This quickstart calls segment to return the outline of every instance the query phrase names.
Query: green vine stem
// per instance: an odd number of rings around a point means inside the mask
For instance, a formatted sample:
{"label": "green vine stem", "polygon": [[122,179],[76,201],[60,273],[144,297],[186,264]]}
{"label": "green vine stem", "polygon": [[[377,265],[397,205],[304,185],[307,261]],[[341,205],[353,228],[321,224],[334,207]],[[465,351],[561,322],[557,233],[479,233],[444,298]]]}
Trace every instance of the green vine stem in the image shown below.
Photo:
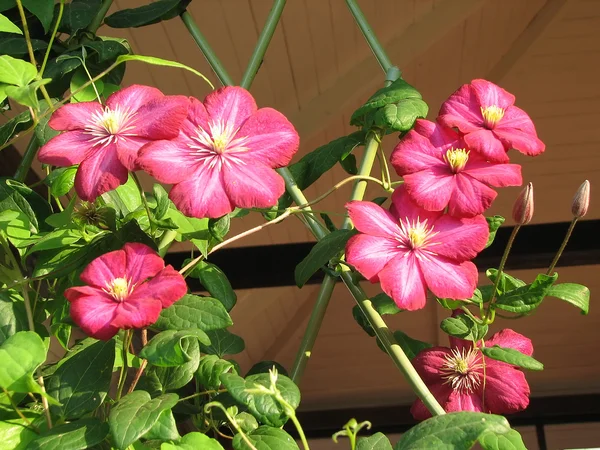
{"label": "green vine stem", "polygon": [[257,450],[255,446],[251,442],[235,420],[228,412],[226,408],[220,403],[216,401],[205,404],[204,407],[204,411],[207,415],[213,407],[216,407],[222,410],[222,411],[228,420],[240,435],[247,445],[253,450]]}
{"label": "green vine stem", "polygon": [[[58,31],[58,28],[62,20],[64,9],[64,0],[60,0],[59,5],[59,9],[57,17],[48,45],[47,50],[46,50],[42,64],[38,73],[40,78],[42,77],[52,48],[53,43]],[[50,104],[48,108],[52,108],[52,104]]]}
{"label": "green vine stem", "polygon": [[199,47],[216,75],[224,86],[233,85],[233,81],[212,49],[208,42],[187,10],[180,15],[180,16],[184,24],[194,40]]}
{"label": "green vine stem", "polygon": [[545,275],[551,275],[551,274],[559,260],[568,242],[578,220],[578,217],[574,217],[571,222],[568,229],[566,234],[562,242],[560,247],[552,261]]}
{"label": "green vine stem", "polygon": [[103,0],[98,12],[92,21],[87,28],[87,32],[88,31],[95,34],[99,27],[101,26],[104,19],[114,0]]}
{"label": "green vine stem", "polygon": [[15,173],[14,177],[17,181],[24,182],[28,172],[39,149],[39,144],[36,136],[34,134],[31,139],[26,149],[22,159]]}

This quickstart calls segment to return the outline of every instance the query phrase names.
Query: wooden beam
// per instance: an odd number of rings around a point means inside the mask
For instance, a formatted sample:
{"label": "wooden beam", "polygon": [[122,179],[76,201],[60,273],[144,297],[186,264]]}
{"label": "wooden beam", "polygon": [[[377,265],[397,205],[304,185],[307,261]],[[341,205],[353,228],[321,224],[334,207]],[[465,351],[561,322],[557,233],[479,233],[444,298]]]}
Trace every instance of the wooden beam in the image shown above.
{"label": "wooden beam", "polygon": [[[384,75],[371,54],[337,80],[333,86],[314,98],[303,108],[299,111],[285,111],[297,129],[304,140],[309,139],[312,134],[321,129],[347,105],[352,103],[358,98],[367,96],[383,84]],[[424,15],[422,19],[406,28],[402,33],[393,37],[385,46],[394,64],[401,68],[406,66],[449,32],[486,4],[489,0],[446,0],[441,3],[431,12]]]}
{"label": "wooden beam", "polygon": [[514,42],[508,51],[496,64],[490,71],[486,78],[489,80],[498,83],[503,79],[530,48],[540,37],[552,22],[558,19],[566,10],[567,0],[548,0],[534,17],[528,25]]}

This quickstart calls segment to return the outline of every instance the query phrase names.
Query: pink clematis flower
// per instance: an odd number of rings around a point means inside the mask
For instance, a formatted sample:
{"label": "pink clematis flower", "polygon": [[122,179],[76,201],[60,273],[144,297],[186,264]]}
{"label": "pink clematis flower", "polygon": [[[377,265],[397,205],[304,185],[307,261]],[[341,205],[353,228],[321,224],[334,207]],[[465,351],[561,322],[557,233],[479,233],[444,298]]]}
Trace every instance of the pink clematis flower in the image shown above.
{"label": "pink clematis flower", "polygon": [[391,162],[398,174],[403,177],[407,191],[418,205],[430,211],[441,211],[447,207],[450,215],[460,217],[471,217],[483,213],[491,204],[497,194],[491,187],[517,186],[522,184],[521,167],[516,164],[499,164],[486,161],[475,152],[471,152],[459,135],[453,130],[426,120],[418,120],[414,128],[398,143],[391,156]]}
{"label": "pink clematis flower", "polygon": [[514,105],[515,97],[500,87],[486,80],[476,79],[469,84],[465,84],[447,99],[442,106],[439,114],[438,121],[447,127],[457,127],[464,135],[464,139],[469,148],[478,152],[488,160],[503,163],[508,162],[507,150],[514,148],[523,153],[532,156],[538,155],[544,151],[545,145],[538,137],[533,123],[528,115],[522,110]]}
{"label": "pink clematis flower", "polygon": [[127,243],[122,249],[104,254],[91,262],[83,271],[80,277],[87,286],[73,287],[65,290],[65,296],[71,304],[70,313],[74,321],[86,334],[97,339],[107,340],[114,336],[120,329],[143,328],[152,324],[156,321],[162,309],[168,307],[187,293],[187,286],[182,276],[170,266],[165,267],[164,262],[149,246],[137,243]]}
{"label": "pink clematis flower", "polygon": [[485,247],[489,233],[487,222],[482,215],[471,218],[457,218],[437,212],[426,211],[413,202],[403,187],[398,187],[392,195],[392,205],[389,212],[374,203],[354,200],[345,205],[355,226],[361,233],[351,238],[346,247],[346,260],[372,283],[379,281],[385,293],[392,297],[400,309],[416,310],[425,307],[427,288],[436,296],[443,298],[462,299],[469,298],[473,295],[478,276],[476,267],[470,260]]}
{"label": "pink clematis flower", "polygon": [[68,166],[79,164],[75,180],[75,189],[81,199],[92,202],[100,195],[117,187],[127,181],[129,171],[137,170],[136,161],[138,151],[144,144],[156,140],[176,138],[189,106],[189,102],[186,96],[165,96],[156,88],[138,85],[132,85],[109,96],[104,106],[97,102],[86,102],[66,104],[54,112],[49,122],[51,128],[65,132],[53,138],[40,149],[38,159],[43,163],[59,166]]}
{"label": "pink clematis flower", "polygon": [[286,166],[298,148],[299,137],[292,124],[279,112],[270,108],[257,109],[256,103],[249,92],[239,87],[224,87],[208,95],[203,103],[192,98],[188,116],[177,139],[168,142],[160,141],[149,144],[140,151],[138,162],[141,168],[163,183],[174,184],[169,196],[180,211],[189,216],[215,218],[231,212],[236,207],[247,208],[256,207],[263,208],[275,205],[285,189],[284,180],[272,169]]}
{"label": "pink clematis flower", "polygon": [[[446,412],[473,411],[504,415],[523,410],[528,406],[530,389],[523,372],[518,368],[510,364],[484,357],[478,349],[473,348],[472,342],[450,337],[451,347],[435,347],[423,350],[412,360],[415,368]],[[533,353],[531,340],[511,329],[503,329],[485,342],[486,347],[498,346],[515,349],[529,356]],[[417,420],[423,420],[432,416],[420,400],[416,400],[410,411]]]}

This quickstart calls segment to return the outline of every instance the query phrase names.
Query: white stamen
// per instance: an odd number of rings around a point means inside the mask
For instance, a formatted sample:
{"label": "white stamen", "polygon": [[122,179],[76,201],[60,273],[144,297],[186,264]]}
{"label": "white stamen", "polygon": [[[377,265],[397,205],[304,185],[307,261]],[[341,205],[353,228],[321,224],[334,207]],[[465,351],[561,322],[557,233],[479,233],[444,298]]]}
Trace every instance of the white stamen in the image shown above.
{"label": "white stamen", "polygon": [[446,355],[446,361],[440,370],[445,374],[441,377],[446,380],[444,384],[449,384],[453,390],[463,393],[472,393],[480,386],[482,373],[480,371],[483,367],[481,357],[478,350],[474,348],[468,350],[464,349],[460,350],[454,347],[450,355]]}
{"label": "white stamen", "polygon": [[120,139],[126,139],[127,136],[136,136],[131,131],[135,129],[134,122],[135,113],[126,108],[124,109],[117,105],[113,110],[107,107],[101,111],[96,111],[91,117],[89,122],[85,127],[86,132],[93,136],[91,140],[94,146],[98,145],[103,146],[116,142]]}

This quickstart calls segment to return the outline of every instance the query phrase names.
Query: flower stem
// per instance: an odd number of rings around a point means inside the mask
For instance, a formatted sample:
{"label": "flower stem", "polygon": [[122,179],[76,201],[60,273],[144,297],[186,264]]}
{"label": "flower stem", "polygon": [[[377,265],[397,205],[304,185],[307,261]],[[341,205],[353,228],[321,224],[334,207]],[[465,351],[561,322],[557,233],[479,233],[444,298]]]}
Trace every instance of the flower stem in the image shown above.
{"label": "flower stem", "polygon": [[88,31],[95,34],[97,30],[101,25],[105,17],[113,2],[113,0],[103,0],[99,10],[94,18],[87,28],[87,32]]}
{"label": "flower stem", "polygon": [[265,54],[277,26],[286,3],[286,0],[274,0],[273,4],[257,42],[256,46],[243,75],[240,85],[246,89],[249,89],[262,63]]}
{"label": "flower stem", "polygon": [[26,417],[23,414],[15,403],[9,392],[3,387],[2,389],[9,401],[14,410],[25,423],[35,432],[39,434],[39,429],[33,425],[31,421]]}
{"label": "flower stem", "polygon": [[146,196],[141,183],[135,172],[131,172],[131,175],[137,186],[148,218],[151,235],[153,235],[155,230],[155,225],[152,219],[152,217]]}
{"label": "flower stem", "polygon": [[16,0],[16,2],[19,13],[22,23],[25,40],[28,53],[31,64],[37,67],[37,65],[32,45],[28,27],[24,9],[22,4],[22,0]]}
{"label": "flower stem", "polygon": [[546,273],[546,275],[551,275],[551,274],[559,260],[568,242],[576,224],[578,220],[578,217],[573,217],[569,227],[561,245]]}
{"label": "flower stem", "polygon": [[214,401],[204,405],[204,409],[205,413],[208,413],[212,407],[216,407],[222,410],[225,416],[240,435],[247,445],[253,450],[257,450],[256,448],[248,438],[235,420],[235,419],[231,417],[227,410],[221,403]]}
{"label": "flower stem", "polygon": [[[38,73],[40,78],[42,77],[52,48],[53,43],[58,31],[58,28],[61,22],[63,14],[64,8],[64,0],[59,0],[59,9],[56,21],[49,41],[48,46],[43,59],[42,64]],[[49,108],[52,108],[52,104],[49,104]]]}
{"label": "flower stem", "polygon": [[39,149],[38,141],[36,136],[32,136],[32,137],[26,149],[22,159],[15,173],[14,177],[17,181],[24,182],[28,172],[35,157]]}
{"label": "flower stem", "polygon": [[127,376],[128,363],[127,359],[128,353],[128,349],[132,339],[132,330],[124,330],[123,338],[122,355],[122,365],[118,385],[115,401],[119,401],[120,400]]}
{"label": "flower stem", "polygon": [[194,40],[201,50],[209,64],[220,81],[225,86],[229,86],[234,84],[232,79],[224,68],[221,62],[216,55],[190,14],[186,9],[180,16],[184,24]]}

